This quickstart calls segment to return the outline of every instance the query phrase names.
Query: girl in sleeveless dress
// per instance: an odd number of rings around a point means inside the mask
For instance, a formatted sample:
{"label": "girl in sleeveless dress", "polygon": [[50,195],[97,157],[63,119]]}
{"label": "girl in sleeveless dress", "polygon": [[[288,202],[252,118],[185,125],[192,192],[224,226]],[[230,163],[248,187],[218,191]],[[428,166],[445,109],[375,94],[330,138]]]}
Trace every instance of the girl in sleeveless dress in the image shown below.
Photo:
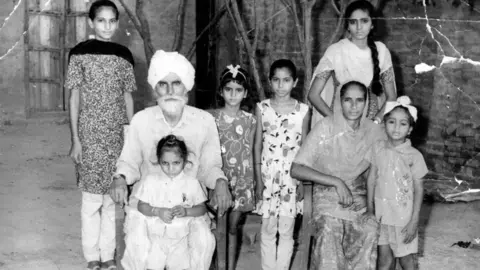
{"label": "girl in sleeveless dress", "polygon": [[[298,101],[291,96],[292,89],[296,86],[298,80],[295,66],[290,60],[282,59],[274,62],[271,67],[269,77],[271,87],[273,91],[273,97],[257,104],[256,112],[258,124],[255,141],[255,150],[257,189],[257,195],[262,201],[257,213],[262,214],[261,242],[262,270],[275,269],[289,269],[294,244],[293,235],[294,224],[297,213],[297,203],[303,196],[303,187],[300,182],[290,176],[290,168],[293,160],[301,144],[303,137],[308,133],[309,115],[309,109],[307,105]],[[278,249],[276,243],[277,231],[279,234]]]}

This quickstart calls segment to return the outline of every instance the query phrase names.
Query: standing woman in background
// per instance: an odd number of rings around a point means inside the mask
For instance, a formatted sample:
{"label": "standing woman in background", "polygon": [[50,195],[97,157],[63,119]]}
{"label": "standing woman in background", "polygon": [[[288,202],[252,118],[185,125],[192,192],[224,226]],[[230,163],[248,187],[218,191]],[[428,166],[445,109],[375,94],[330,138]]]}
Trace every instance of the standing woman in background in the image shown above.
{"label": "standing woman in background", "polygon": [[386,46],[381,42],[373,40],[375,12],[373,5],[365,0],[360,0],[351,3],[346,9],[345,16],[345,26],[347,33],[347,37],[328,47],[324,55],[315,69],[312,82],[308,96],[309,100],[315,108],[312,121],[312,127],[319,119],[341,112],[339,88],[348,81],[358,81],[369,87],[367,104],[363,116],[372,120],[377,124],[381,122],[386,101],[396,101],[396,95],[395,78],[390,53]]}
{"label": "standing woman in background", "polygon": [[130,92],[136,90],[136,85],[133,68],[133,57],[129,49],[110,41],[118,27],[119,12],[114,3],[108,0],[99,0],[92,4],[89,13],[89,24],[95,33],[95,39],[84,41],[75,46],[70,52],[68,70],[65,86],[71,90],[70,105],[70,114],[72,137],[72,146],[70,154],[76,165],[76,169],[78,186],[82,192],[81,220],[82,224],[82,245],[84,256],[88,263],[87,269],[99,270],[100,267],[111,270],[116,268],[114,257],[116,244],[115,239],[115,205],[108,192],[115,169],[115,164],[121,152],[123,145],[123,125],[128,124],[133,115],[133,100]]}

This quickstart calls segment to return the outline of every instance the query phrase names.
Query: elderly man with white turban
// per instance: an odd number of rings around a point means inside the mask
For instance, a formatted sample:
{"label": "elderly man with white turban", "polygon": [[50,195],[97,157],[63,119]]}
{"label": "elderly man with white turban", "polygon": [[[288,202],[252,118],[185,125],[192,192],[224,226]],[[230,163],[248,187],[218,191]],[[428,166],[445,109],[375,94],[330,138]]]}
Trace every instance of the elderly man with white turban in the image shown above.
{"label": "elderly man with white turban", "polygon": [[[221,216],[231,204],[231,195],[228,188],[226,177],[221,169],[222,165],[219,138],[213,117],[207,112],[187,105],[187,92],[193,88],[195,70],[189,61],[183,56],[175,52],[157,51],[152,58],[148,73],[148,81],[154,91],[158,106],[149,107],[135,114],[132,119],[126,136],[124,146],[120,157],[116,165],[117,169],[110,190],[110,194],[116,203],[127,203],[127,184],[133,184],[143,180],[145,176],[151,173],[163,173],[159,166],[155,165],[156,145],[161,138],[167,135],[172,134],[183,138],[190,152],[188,158],[191,163],[189,167],[185,169],[185,173],[195,177],[199,180],[206,193],[208,188],[214,190],[213,202],[218,208],[218,212]],[[138,185],[134,185],[132,194],[126,207],[125,236],[126,248],[122,262],[125,269],[130,270],[144,270],[149,247],[138,243],[136,239],[146,236],[145,218],[137,209],[138,199],[135,198],[136,189]],[[190,226],[190,232],[188,237],[191,262],[191,269],[209,269],[215,246],[215,239],[209,228],[210,221],[208,216],[194,218]]]}

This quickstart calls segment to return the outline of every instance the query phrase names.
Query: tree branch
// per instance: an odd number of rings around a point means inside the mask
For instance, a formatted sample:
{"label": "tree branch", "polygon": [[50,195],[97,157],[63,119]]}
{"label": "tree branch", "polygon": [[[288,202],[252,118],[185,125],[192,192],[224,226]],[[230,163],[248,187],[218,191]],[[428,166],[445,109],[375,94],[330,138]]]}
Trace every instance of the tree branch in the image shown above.
{"label": "tree branch", "polygon": [[340,17],[341,13],[335,2],[335,0],[331,0],[331,4],[338,16],[339,15]]}
{"label": "tree branch", "polygon": [[193,57],[197,43],[202,37],[213,25],[217,24],[219,20],[223,17],[227,10],[226,5],[224,5],[218,12],[205,28],[199,33],[194,41],[193,41],[191,46],[187,54],[187,59],[189,59],[189,60]]}
{"label": "tree branch", "polygon": [[301,48],[301,52],[304,63],[305,64],[306,57],[305,52],[305,41],[304,30],[301,25],[298,16],[298,10],[297,3],[293,0],[281,0],[284,4],[289,10],[293,18],[296,30],[298,40]]}
{"label": "tree branch", "polygon": [[253,0],[254,14],[254,27],[255,31],[254,36],[252,47],[254,51],[256,51],[258,43],[258,38],[259,32],[260,32],[258,27],[259,25],[258,21],[258,17],[256,13],[256,9],[257,7],[256,2],[257,4],[256,0]]}
{"label": "tree branch", "polygon": [[145,0],[136,0],[136,14],[138,19],[140,23],[143,34],[144,48],[146,56],[147,65],[149,66],[151,58],[153,55],[155,51],[155,49],[151,41],[151,37],[149,28],[149,24],[145,17],[146,17],[144,13],[143,12],[145,4]]}
{"label": "tree branch", "polygon": [[335,30],[331,37],[327,46],[327,47],[333,44],[338,38],[339,33],[342,32],[344,21],[344,17],[346,8],[348,4],[348,0],[340,0],[340,8],[338,17],[339,16]]}
{"label": "tree branch", "polygon": [[255,53],[250,42],[248,38],[247,32],[244,25],[240,14],[238,5],[237,0],[230,0],[232,8],[227,5],[227,10],[229,14],[235,22],[236,28],[242,39],[248,54],[249,61],[252,72],[259,96],[261,100],[265,99],[265,95],[258,71],[257,65],[255,59]]}
{"label": "tree branch", "polygon": [[180,0],[178,7],[177,15],[176,20],[176,28],[175,32],[174,41],[172,45],[172,51],[180,51],[182,45],[183,35],[185,13],[185,10],[187,1],[185,0]]}
{"label": "tree branch", "polygon": [[[151,56],[152,54],[153,56],[154,49],[153,45],[151,43],[150,36],[149,32],[147,27],[147,29],[148,33],[145,33],[144,26],[143,26],[141,21],[138,20],[138,19],[131,9],[126,5],[125,0],[118,0],[124,9],[140,36],[144,42],[145,51],[145,55],[147,60],[147,63],[149,63]],[[138,1],[137,2],[137,12],[138,10],[138,2],[142,2],[140,0]],[[147,26],[148,28],[148,23]]]}

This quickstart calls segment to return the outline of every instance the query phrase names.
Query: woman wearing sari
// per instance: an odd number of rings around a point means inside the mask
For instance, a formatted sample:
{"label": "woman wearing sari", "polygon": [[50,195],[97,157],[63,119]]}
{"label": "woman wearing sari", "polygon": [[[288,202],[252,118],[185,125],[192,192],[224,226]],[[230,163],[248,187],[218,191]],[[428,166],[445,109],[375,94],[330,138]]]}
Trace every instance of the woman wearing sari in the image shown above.
{"label": "woman wearing sari", "polygon": [[328,48],[314,71],[308,98],[311,103],[315,108],[312,118],[312,127],[319,119],[340,112],[340,107],[338,90],[346,82],[354,80],[362,83],[369,87],[367,102],[364,113],[365,117],[380,123],[383,115],[385,101],[396,101],[396,95],[395,81],[390,52],[382,42],[373,41],[372,36],[375,29],[373,20],[375,11],[373,6],[369,1],[361,0],[351,3],[346,9],[345,16],[345,27],[348,38],[342,39]]}
{"label": "woman wearing sari", "polygon": [[385,136],[379,125],[375,125],[371,120],[362,117],[366,102],[368,88],[360,82],[352,81],[343,85],[340,91],[340,104],[341,112],[320,120],[309,134],[298,152],[291,169],[291,177],[303,181],[310,181],[314,183],[313,192],[313,214],[314,242],[311,269],[375,269],[377,253],[378,225],[373,216],[369,217],[364,215],[366,207],[366,173],[370,163],[363,159],[373,142]]}

